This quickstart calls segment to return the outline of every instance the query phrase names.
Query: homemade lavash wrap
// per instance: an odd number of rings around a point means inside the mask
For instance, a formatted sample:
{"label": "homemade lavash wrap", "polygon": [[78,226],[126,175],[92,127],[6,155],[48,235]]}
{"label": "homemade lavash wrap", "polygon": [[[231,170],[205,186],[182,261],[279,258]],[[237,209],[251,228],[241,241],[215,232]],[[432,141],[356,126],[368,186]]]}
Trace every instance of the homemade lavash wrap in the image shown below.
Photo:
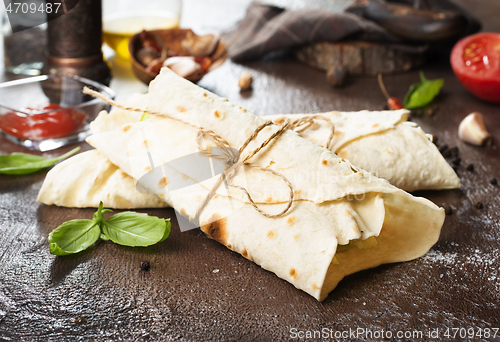
{"label": "homemade lavash wrap", "polygon": [[[283,124],[286,119],[293,120],[305,118],[315,118],[312,125],[299,132],[301,136],[324,147],[328,144],[333,123],[334,133],[329,149],[358,167],[387,180],[393,185],[407,191],[430,189],[434,190],[460,188],[460,180],[456,174],[424,131],[413,122],[408,122],[408,111],[403,109],[392,111],[331,112],[314,114],[269,115],[264,119],[272,120],[277,124]],[[155,208],[169,205],[156,195],[141,193],[135,189],[135,182],[98,151],[94,150],[82,153],[60,163],[49,172],[37,199],[43,203],[69,207],[97,207],[101,200],[105,200],[109,207],[130,209],[135,208]],[[93,133],[100,133],[116,129],[126,124],[140,121],[142,114],[116,108],[109,114],[103,111],[91,125]],[[330,121],[318,119],[318,115]]]}
{"label": "homemade lavash wrap", "polygon": [[[437,240],[444,221],[444,210],[426,199],[414,197],[365,171],[357,168],[328,150],[301,137],[293,131],[286,130],[249,160],[252,164],[273,170],[281,176],[250,166],[240,167],[235,177],[217,188],[216,194],[200,212],[201,205],[220,175],[205,179],[179,173],[179,178],[190,178],[197,182],[184,188],[168,191],[170,180],[162,173],[150,173],[157,166],[167,165],[172,176],[171,161],[200,152],[200,146],[196,143],[199,130],[183,123],[153,115],[148,120],[126,124],[117,129],[107,131],[105,127],[87,139],[96,150],[118,168],[111,173],[125,178],[125,174],[137,181],[150,172],[146,187],[182,215],[193,221],[199,213],[198,224],[207,235],[279,276],[319,300],[324,300],[344,276],[385,263],[405,261],[419,257],[426,253]],[[150,85],[148,94],[137,96],[129,101],[128,106],[171,115],[198,127],[213,131],[227,141],[231,147],[238,149],[265,120],[179,77],[164,67],[160,74]],[[248,190],[254,202],[266,213],[275,214],[284,209],[290,198],[290,191],[281,175],[291,183],[294,193],[292,207],[281,217],[269,218],[258,212],[242,190],[231,187],[236,185]],[[279,129],[275,124],[263,129],[241,154],[243,158]],[[204,148],[213,145],[212,140],[205,137]]]}
{"label": "homemade lavash wrap", "polygon": [[286,119],[295,120],[303,118],[320,116],[328,119],[330,123],[325,120],[315,119],[314,124],[299,133],[303,137],[322,146],[327,147],[332,124],[334,128],[334,136],[329,148],[339,156],[348,160],[354,165],[388,181],[393,185],[406,191],[452,189],[460,187],[460,179],[432,142],[432,136],[428,135],[415,122],[408,122],[409,111],[405,109],[397,110],[373,112],[372,111],[344,112],[335,111],[315,114],[266,115],[266,119],[272,120],[277,124],[283,124]]}

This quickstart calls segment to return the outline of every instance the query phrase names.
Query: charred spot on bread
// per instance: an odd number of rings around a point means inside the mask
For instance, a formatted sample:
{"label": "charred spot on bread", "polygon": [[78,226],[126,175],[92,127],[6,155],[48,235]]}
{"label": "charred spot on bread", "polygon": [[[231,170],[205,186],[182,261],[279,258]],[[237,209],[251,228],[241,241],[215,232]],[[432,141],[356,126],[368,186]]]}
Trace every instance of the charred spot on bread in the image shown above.
{"label": "charred spot on bread", "polygon": [[275,125],[276,124],[279,125],[283,125],[285,123],[286,119],[285,117],[281,117],[274,120]]}
{"label": "charred spot on bread", "polygon": [[161,189],[167,186],[168,182],[166,177],[162,177],[158,183],[158,188]]}
{"label": "charred spot on bread", "polygon": [[184,107],[179,105],[179,106],[176,107],[176,109],[180,112],[185,112],[188,110]]}
{"label": "charred spot on bread", "polygon": [[241,255],[247,259],[251,261],[253,261],[253,260],[249,254],[246,248],[244,247],[241,252]]}
{"label": "charred spot on bread", "polygon": [[220,243],[224,245],[227,240],[227,222],[226,218],[220,218],[217,214],[213,214],[209,220],[210,223],[206,224],[201,227],[204,232],[211,238]]}
{"label": "charred spot on bread", "polygon": [[347,150],[340,150],[337,154],[339,157],[344,158],[348,158],[349,154],[349,151]]}

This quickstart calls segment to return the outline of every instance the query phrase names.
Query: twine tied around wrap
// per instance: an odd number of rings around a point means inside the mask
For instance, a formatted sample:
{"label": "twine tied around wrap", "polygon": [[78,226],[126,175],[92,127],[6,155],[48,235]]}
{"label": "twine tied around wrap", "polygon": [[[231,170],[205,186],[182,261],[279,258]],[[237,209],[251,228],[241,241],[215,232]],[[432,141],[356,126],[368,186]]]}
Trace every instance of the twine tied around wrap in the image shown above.
{"label": "twine tied around wrap", "polygon": [[[253,164],[248,161],[272,141],[279,136],[286,130],[290,128],[290,123],[288,119],[283,125],[256,148],[243,158],[240,158],[241,154],[245,149],[258,135],[267,126],[273,125],[273,121],[267,121],[258,127],[239,149],[237,155],[226,140],[213,131],[197,126],[171,115],[154,111],[125,106],[118,103],[85,86],[82,93],[94,96],[111,105],[124,110],[160,116],[179,122],[198,130],[197,138],[198,147],[201,153],[208,154],[200,145],[200,141],[203,136],[209,136],[222,151],[226,156],[226,167],[196,212],[194,219],[195,223],[199,221],[199,217],[224,180],[226,185],[239,189],[245,193],[254,209],[264,216],[270,218],[275,218],[280,217],[287,213],[293,203],[294,194],[293,187],[289,180],[282,174],[276,171]],[[290,191],[289,199],[286,208],[277,214],[269,214],[261,210],[252,198],[249,192],[243,187],[228,184],[236,174],[239,168],[243,165],[269,172],[281,178],[287,185]]]}
{"label": "twine tied around wrap", "polygon": [[330,150],[333,140],[335,131],[335,127],[331,120],[327,117],[320,114],[314,114],[312,115],[308,115],[296,120],[291,121],[289,125],[289,129],[293,130],[298,133],[300,133],[309,128],[314,124],[314,120],[322,120],[326,122],[330,126],[331,130],[325,146],[326,149]]}

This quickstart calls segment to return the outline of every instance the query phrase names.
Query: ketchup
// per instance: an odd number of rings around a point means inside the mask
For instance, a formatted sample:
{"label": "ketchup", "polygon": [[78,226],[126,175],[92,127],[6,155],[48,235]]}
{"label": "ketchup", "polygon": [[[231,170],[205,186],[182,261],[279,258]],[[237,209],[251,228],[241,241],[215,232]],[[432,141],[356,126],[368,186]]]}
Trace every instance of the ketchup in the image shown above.
{"label": "ketchup", "polygon": [[41,114],[26,115],[22,113],[12,111],[0,116],[0,129],[5,132],[14,136],[24,139],[31,139],[36,140],[54,138],[61,138],[67,136],[76,131],[81,127],[87,118],[87,115],[70,108],[60,110],[62,107],[53,103],[48,105],[35,108],[27,108],[22,110],[26,112],[38,112],[54,110],[55,111]]}

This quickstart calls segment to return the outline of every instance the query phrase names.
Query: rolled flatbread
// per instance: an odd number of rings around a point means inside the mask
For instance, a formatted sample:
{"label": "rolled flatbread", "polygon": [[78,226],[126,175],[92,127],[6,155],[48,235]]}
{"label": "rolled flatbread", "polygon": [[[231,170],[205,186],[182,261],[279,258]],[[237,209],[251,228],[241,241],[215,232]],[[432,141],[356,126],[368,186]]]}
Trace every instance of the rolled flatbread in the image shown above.
{"label": "rolled flatbread", "polygon": [[[406,191],[429,189],[450,189],[460,187],[460,180],[424,131],[414,123],[407,121],[408,110],[390,111],[331,112],[319,114],[329,118],[335,126],[335,135],[330,149],[338,155],[359,167],[387,180],[392,184]],[[38,201],[45,203],[68,207],[97,207],[101,200],[106,200],[108,207],[125,209],[165,207],[169,205],[156,195],[142,193],[136,190],[135,181],[112,164],[105,156],[95,150],[82,153],[62,162],[49,171],[38,197]],[[116,108],[110,113],[102,111],[91,125],[93,133],[100,133],[114,130],[126,124],[140,121],[141,114]],[[312,127],[300,133],[301,136],[322,146],[326,145],[331,127],[319,119]],[[290,115],[275,115],[265,116],[278,124],[282,124],[286,118],[293,119],[316,114],[294,114]]]}
{"label": "rolled flatbread", "polygon": [[[350,112],[328,112],[319,114],[329,119],[333,123],[335,132],[330,148],[334,152],[339,156],[348,160],[353,164],[378,176],[387,180],[393,185],[406,191],[452,189],[460,187],[460,180],[452,168],[446,161],[432,141],[432,137],[428,135],[415,123],[407,121],[409,112],[405,109],[400,110],[372,112],[368,111]],[[318,119],[311,127],[299,133],[303,137],[322,146],[326,146],[331,130],[331,125],[324,121]],[[311,116],[315,114],[294,114],[292,115],[277,115],[265,116],[280,125],[287,119],[294,119]]]}
{"label": "rolled flatbread", "polygon": [[[267,218],[256,210],[241,188],[247,189],[255,203],[266,213],[280,212],[289,200],[289,190],[284,182],[273,174],[254,167],[242,167],[229,183],[241,187],[219,186],[215,195],[201,212],[196,222],[207,235],[286,280],[319,300],[323,300],[345,275],[385,263],[410,260],[425,254],[437,240],[444,220],[444,210],[426,199],[414,197],[365,171],[357,168],[328,150],[301,137],[293,131],[286,130],[252,158],[251,162],[261,168],[274,170],[288,179],[293,188],[294,196],[291,208],[283,217]],[[148,182],[142,184],[151,194],[155,194],[182,215],[191,220],[195,220],[206,195],[218,180],[220,175],[207,178],[206,174],[190,173],[177,167],[175,162],[187,156],[200,154],[200,146],[196,144],[199,129],[159,116],[152,116],[150,120],[126,124],[117,129],[108,130],[104,129],[88,138],[88,142],[122,171],[138,182],[149,174]],[[130,105],[175,116],[195,126],[211,130],[227,141],[231,147],[239,148],[265,120],[181,78],[165,68],[150,85],[149,93],[135,98]],[[243,156],[254,150],[279,129],[274,124],[263,129],[243,152]],[[194,181],[185,187],[176,187],[175,179],[188,179]],[[212,140],[206,139],[205,145],[210,146]]]}
{"label": "rolled flatbread", "polygon": [[78,154],[73,158],[65,160],[49,171],[39,192],[37,201],[47,204],[52,204],[65,207],[98,207],[101,201],[106,203],[106,207],[118,209],[160,208],[168,206],[162,199],[153,194],[143,193],[137,190],[134,179],[129,176],[109,161],[110,160],[95,149]]}
{"label": "rolled flatbread", "polygon": [[[405,191],[451,189],[460,187],[460,180],[454,171],[442,156],[427,134],[413,122],[407,122],[408,110],[392,111],[326,112],[319,115],[329,118],[334,125],[335,133],[330,149],[339,156],[348,160],[358,167],[386,180]],[[152,208],[168,206],[163,200],[154,195],[141,193],[135,189],[135,182],[111,163],[107,158],[96,151],[81,153],[59,164],[49,172],[37,199],[42,203],[70,207],[97,207],[101,200],[106,200],[108,207],[125,209],[140,208]],[[141,114],[116,108],[110,113],[102,112],[91,125],[93,133],[100,133],[116,129],[126,124],[140,121]],[[322,146],[326,146],[332,126],[318,119],[312,126],[299,134],[303,137]],[[316,114],[267,115],[266,117],[281,125],[285,119],[296,119]],[[111,175],[104,178],[100,175]],[[88,192],[80,191],[87,188]]]}

